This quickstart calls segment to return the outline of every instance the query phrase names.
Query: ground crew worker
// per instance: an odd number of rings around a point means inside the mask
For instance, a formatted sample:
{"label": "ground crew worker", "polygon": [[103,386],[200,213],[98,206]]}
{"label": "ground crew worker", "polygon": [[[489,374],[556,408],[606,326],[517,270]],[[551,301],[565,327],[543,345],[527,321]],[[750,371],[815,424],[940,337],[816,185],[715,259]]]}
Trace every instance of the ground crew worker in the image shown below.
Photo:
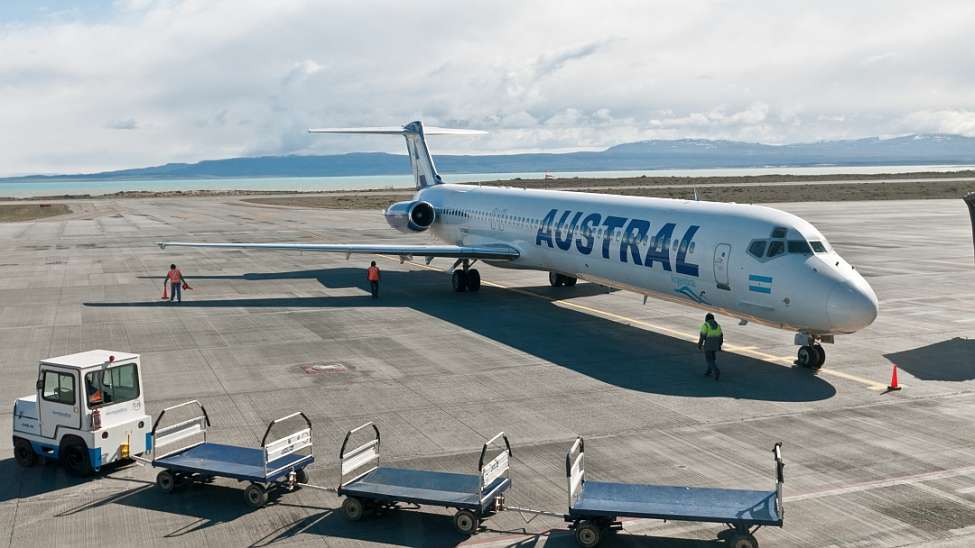
{"label": "ground crew worker", "polygon": [[171,264],[170,269],[165,278],[164,285],[169,282],[171,291],[169,297],[169,301],[173,303],[174,297],[177,302],[181,302],[181,286],[184,282],[182,273],[177,269],[175,264]]}
{"label": "ground crew worker", "polygon": [[381,277],[380,269],[376,265],[376,261],[371,261],[371,264],[367,271],[367,278],[370,284],[370,288],[373,299],[378,298],[379,290],[379,284]]}
{"label": "ground crew worker", "polygon": [[705,350],[705,356],[707,364],[707,370],[704,376],[710,376],[713,370],[715,380],[719,380],[720,372],[716,363],[716,353],[721,350],[723,342],[723,336],[721,328],[715,320],[713,314],[709,313],[705,316],[705,321],[700,328],[700,337],[698,343],[698,350]]}

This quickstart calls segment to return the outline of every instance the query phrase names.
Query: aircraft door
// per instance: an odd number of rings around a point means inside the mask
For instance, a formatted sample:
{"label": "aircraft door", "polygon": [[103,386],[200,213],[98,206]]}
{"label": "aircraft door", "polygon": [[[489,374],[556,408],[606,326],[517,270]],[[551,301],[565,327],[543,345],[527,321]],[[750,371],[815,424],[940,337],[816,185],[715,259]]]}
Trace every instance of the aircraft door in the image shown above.
{"label": "aircraft door", "polygon": [[725,290],[730,290],[729,277],[729,265],[731,254],[731,245],[722,243],[717,245],[714,255],[714,272],[717,288]]}

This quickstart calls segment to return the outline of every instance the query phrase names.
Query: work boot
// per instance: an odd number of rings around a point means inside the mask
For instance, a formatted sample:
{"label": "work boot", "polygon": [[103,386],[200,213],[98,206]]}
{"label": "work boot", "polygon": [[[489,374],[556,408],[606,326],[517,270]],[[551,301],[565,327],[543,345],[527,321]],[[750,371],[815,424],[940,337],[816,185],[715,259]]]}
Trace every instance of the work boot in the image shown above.
{"label": "work boot", "polygon": [[708,376],[708,377],[712,375],[712,372],[709,368],[704,374],[704,376]]}
{"label": "work boot", "polygon": [[718,381],[720,377],[720,372],[721,371],[717,370],[715,372],[715,380]]}

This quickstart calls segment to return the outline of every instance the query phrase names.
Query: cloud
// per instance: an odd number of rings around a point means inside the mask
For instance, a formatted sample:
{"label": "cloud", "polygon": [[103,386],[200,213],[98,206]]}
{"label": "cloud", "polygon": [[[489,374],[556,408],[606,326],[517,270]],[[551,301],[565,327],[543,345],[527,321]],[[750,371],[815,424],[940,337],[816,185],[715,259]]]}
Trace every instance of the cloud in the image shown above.
{"label": "cloud", "polygon": [[408,3],[293,0],[119,0],[74,16],[5,19],[1,5],[0,22],[0,105],[2,165],[0,173],[91,171],[249,154],[332,153],[367,149],[401,152],[402,141],[380,137],[308,136],[305,127],[335,125],[387,125],[422,119],[431,124],[489,129],[490,135],[474,139],[437,137],[431,146],[438,152],[478,152],[594,148],[640,139],[690,137],[757,140],[778,143],[916,132],[973,132],[975,67],[969,21],[975,20],[975,3],[947,1],[935,9],[909,0],[890,0],[881,11],[841,0],[823,0],[811,8],[782,3],[677,3],[654,0],[623,0],[606,5],[580,2],[485,0],[457,3],[418,0]]}

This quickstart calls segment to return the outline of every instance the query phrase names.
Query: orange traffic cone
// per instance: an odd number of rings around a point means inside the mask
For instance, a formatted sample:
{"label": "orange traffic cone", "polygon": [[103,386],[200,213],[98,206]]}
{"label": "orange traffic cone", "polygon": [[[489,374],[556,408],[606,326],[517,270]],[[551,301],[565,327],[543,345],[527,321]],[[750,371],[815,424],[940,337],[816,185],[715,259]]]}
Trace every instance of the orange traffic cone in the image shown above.
{"label": "orange traffic cone", "polygon": [[162,297],[161,298],[162,300],[166,300],[170,297],[168,297],[167,288],[165,284],[164,284]]}
{"label": "orange traffic cone", "polygon": [[891,381],[887,389],[889,391],[895,391],[902,390],[898,383],[897,367],[894,363],[893,366]]}
{"label": "orange traffic cone", "polygon": [[193,288],[185,281],[183,281],[182,284],[182,289],[185,290],[192,290]]}

